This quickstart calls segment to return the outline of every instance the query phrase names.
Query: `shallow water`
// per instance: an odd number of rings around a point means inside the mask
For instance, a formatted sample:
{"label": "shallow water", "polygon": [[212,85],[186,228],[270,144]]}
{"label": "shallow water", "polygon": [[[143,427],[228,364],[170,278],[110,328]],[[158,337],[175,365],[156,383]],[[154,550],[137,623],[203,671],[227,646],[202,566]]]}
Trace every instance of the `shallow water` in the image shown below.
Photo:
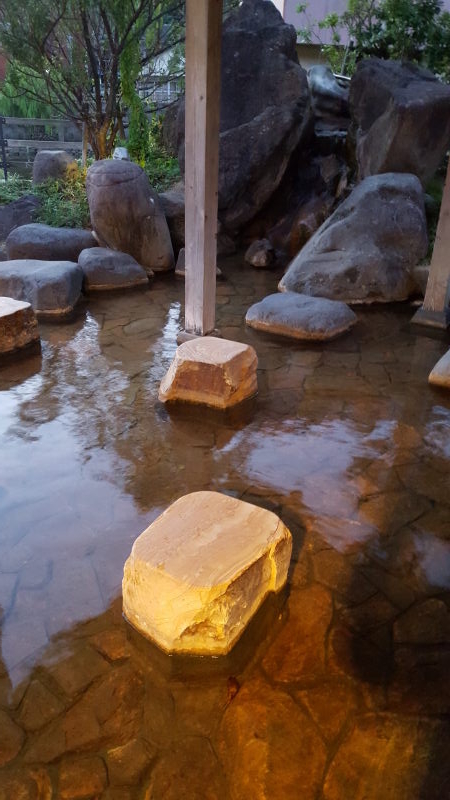
{"label": "shallow water", "polygon": [[[247,306],[276,289],[278,274],[257,272],[228,260],[222,266],[227,279],[218,283],[217,323],[226,337],[253,344],[259,356],[259,397],[238,411],[222,415],[185,406],[170,410],[157,402],[158,385],[174,354],[182,313],[184,284],[169,277],[156,278],[150,290],[92,298],[79,308],[75,320],[59,325],[41,324],[42,353],[0,370],[0,797],[15,800],[26,798],[182,799],[359,800],[442,800],[450,795],[450,480],[450,395],[428,387],[427,374],[449,346],[448,338],[411,327],[409,306],[358,310],[359,325],[348,335],[328,344],[307,346],[246,330],[243,320]],[[226,492],[274,510],[293,531],[294,553],[287,589],[267,602],[233,653],[223,660],[169,659],[134,632],[122,618],[120,592],[123,564],[137,535],[178,496],[201,488]]]}

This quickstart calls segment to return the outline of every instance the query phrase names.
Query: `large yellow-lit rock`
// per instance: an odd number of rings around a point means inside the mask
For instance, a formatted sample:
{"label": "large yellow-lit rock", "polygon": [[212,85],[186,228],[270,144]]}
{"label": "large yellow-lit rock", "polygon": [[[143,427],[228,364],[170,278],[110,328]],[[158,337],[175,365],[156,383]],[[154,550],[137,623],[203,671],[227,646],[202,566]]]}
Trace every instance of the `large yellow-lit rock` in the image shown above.
{"label": "large yellow-lit rock", "polygon": [[292,547],[291,533],[274,513],[220,493],[202,491],[183,496],[173,504],[138,537],[125,564],[123,583],[123,610],[129,621],[142,633],[165,651],[203,655],[219,655],[228,653],[269,592],[278,592],[286,581]]}
{"label": "large yellow-lit rock", "polygon": [[30,303],[21,301],[8,297],[0,297],[0,355],[14,352],[39,341],[39,332],[36,317]]}
{"label": "large yellow-lit rock", "polygon": [[431,372],[428,379],[429,383],[443,388],[450,389],[450,349],[437,363]]}
{"label": "large yellow-lit rock", "polygon": [[255,394],[257,390],[257,356],[253,347],[241,343],[214,337],[201,337],[185,342],[178,347],[171,365],[160,385],[159,398],[163,402],[177,400],[206,405],[222,409],[233,406]]}

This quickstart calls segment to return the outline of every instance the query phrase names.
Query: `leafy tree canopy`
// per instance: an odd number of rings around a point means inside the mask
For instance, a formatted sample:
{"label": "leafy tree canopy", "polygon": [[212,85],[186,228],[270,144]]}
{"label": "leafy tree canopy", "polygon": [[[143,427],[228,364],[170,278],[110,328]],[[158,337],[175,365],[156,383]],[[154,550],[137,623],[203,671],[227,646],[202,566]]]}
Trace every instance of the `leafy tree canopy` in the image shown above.
{"label": "leafy tree canopy", "polygon": [[[374,56],[414,62],[428,68],[445,80],[450,79],[450,14],[442,9],[443,5],[442,0],[348,0],[348,8],[342,15],[330,14],[318,23],[319,29],[327,29],[331,31],[332,44],[323,48],[335,71],[346,71],[350,73],[359,59]],[[304,41],[312,41],[312,26],[299,31]],[[347,51],[340,46],[343,29],[351,43]],[[300,12],[306,11],[307,3],[297,7]]]}
{"label": "leafy tree canopy", "polygon": [[88,138],[96,158],[103,158],[110,154],[117,133],[123,133],[122,119],[127,106],[138,126],[143,124],[142,109],[135,87],[137,78],[145,66],[153,64],[154,60],[183,39],[184,3],[176,0],[66,0],[21,0],[19,14],[16,0],[2,0],[0,7],[0,43],[9,60],[8,78],[3,90],[10,100],[21,98],[21,103],[26,98],[53,110],[55,115],[65,116],[86,127]]}

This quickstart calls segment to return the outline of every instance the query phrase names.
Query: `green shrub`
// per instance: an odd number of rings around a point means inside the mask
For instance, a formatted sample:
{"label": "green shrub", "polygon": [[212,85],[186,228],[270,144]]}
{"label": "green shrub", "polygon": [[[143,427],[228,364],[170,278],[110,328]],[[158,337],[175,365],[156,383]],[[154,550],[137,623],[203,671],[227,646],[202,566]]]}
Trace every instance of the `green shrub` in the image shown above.
{"label": "green shrub", "polygon": [[149,145],[146,160],[144,165],[144,169],[149,179],[151,186],[158,192],[163,192],[180,179],[180,170],[177,158],[169,155],[164,147],[162,139],[162,118],[155,116],[151,122],[149,134]]}
{"label": "green shrub", "polygon": [[36,215],[36,221],[56,227],[84,228],[89,226],[90,219],[89,210],[85,186],[86,170],[80,169],[78,173],[63,180],[48,180],[44,183],[34,188],[34,193],[40,198],[41,202]]}
{"label": "green shrub", "polygon": [[15,174],[10,175],[7,181],[0,180],[0,204],[6,204],[29,194],[33,194],[40,198],[41,203],[35,214],[35,221],[56,227],[84,228],[89,226],[90,220],[89,210],[85,186],[86,170],[79,168],[75,174],[63,179],[56,180],[50,179],[35,187],[30,179],[23,178]]}
{"label": "green shrub", "polygon": [[7,181],[0,179],[0,205],[9,203],[20,198],[25,195],[33,192],[32,182],[31,179],[23,178],[17,174],[13,174],[8,177]]}

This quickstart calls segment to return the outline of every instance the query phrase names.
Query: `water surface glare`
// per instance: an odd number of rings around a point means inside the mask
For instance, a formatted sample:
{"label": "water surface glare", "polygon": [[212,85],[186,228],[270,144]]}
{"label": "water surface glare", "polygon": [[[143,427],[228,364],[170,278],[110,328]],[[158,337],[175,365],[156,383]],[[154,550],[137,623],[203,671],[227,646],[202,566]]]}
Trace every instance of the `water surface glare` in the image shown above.
{"label": "water surface glare", "polygon": [[[409,324],[413,309],[403,306],[358,309],[358,326],[348,335],[324,345],[307,345],[269,337],[246,328],[243,321],[248,306],[275,289],[279,274],[257,272],[229,258],[221,266],[226,277],[217,287],[217,322],[225,337],[253,344],[259,357],[258,398],[226,415],[186,406],[166,408],[157,401],[158,386],[171,361],[182,320],[184,284],[170,277],[158,277],[149,290],[88,299],[69,323],[41,325],[42,354],[0,367],[0,800],[270,800],[443,800],[450,795],[450,395],[428,387],[427,374],[449,346],[448,336],[427,336]],[[286,590],[266,603],[230,657],[212,660],[168,658],[130,629],[121,614],[121,572],[134,540],[175,498],[203,488],[225,492],[276,511],[293,532],[294,553]]]}

